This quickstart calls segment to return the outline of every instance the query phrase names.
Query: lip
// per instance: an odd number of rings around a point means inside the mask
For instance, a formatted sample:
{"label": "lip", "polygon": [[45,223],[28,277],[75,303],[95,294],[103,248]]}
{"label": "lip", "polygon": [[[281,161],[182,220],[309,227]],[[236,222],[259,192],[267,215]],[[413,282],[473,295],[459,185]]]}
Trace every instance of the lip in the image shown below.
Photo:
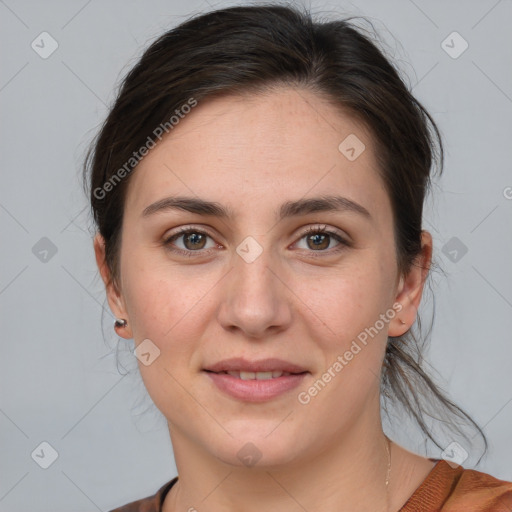
{"label": "lip", "polygon": [[250,402],[262,402],[270,400],[291,390],[298,386],[309,372],[300,373],[283,376],[266,380],[244,380],[225,373],[215,373],[204,369],[205,376],[206,374],[220,390],[230,396],[243,401]]}
{"label": "lip", "polygon": [[205,367],[204,370],[217,373],[222,372],[233,371],[264,372],[273,371],[273,370],[296,374],[307,372],[305,368],[278,358],[269,358],[257,361],[250,361],[240,357],[236,357],[220,361],[212,365]]}
{"label": "lip", "polygon": [[[252,402],[261,402],[269,400],[285,393],[298,386],[310,372],[299,365],[277,358],[268,358],[256,361],[250,361],[241,357],[237,357],[220,361],[203,369],[204,374],[211,379],[218,389],[230,396],[243,401]],[[223,372],[229,371],[261,372],[278,371],[286,372],[291,374],[265,380],[243,380]]]}

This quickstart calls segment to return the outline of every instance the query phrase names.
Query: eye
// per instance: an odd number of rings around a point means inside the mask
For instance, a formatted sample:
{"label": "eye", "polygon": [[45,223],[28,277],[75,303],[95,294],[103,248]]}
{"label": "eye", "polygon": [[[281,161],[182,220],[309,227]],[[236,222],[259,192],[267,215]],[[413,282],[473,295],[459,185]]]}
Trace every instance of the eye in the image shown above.
{"label": "eye", "polygon": [[[193,256],[194,251],[203,254],[216,245],[215,243],[209,248],[205,248],[207,238],[212,238],[208,233],[196,228],[180,228],[180,230],[176,233],[164,240],[164,245],[171,251],[187,256]],[[176,248],[174,242],[180,239],[182,240],[184,247],[182,248]]]}
{"label": "eye", "polygon": [[[326,226],[320,227],[312,227],[302,234],[300,240],[306,239],[306,249],[313,249],[309,252],[332,253],[336,253],[351,245],[347,241],[334,231],[328,230]],[[333,239],[339,243],[331,250],[327,250],[330,244]],[[321,255],[313,255],[317,257]]]}
{"label": "eye", "polygon": [[[164,240],[163,245],[169,250],[175,253],[186,256],[191,257],[198,255],[208,254],[212,248],[220,246],[214,242],[208,247],[206,247],[207,238],[213,239],[211,235],[204,231],[197,228],[189,227],[187,228],[180,228],[178,232],[173,234]],[[299,242],[306,238],[306,248],[311,252],[322,253],[313,255],[315,257],[324,255],[323,253],[336,253],[351,245],[347,241],[334,231],[326,229],[326,225],[321,227],[311,227],[301,235]],[[335,247],[328,250],[333,239],[338,243]],[[183,247],[177,247],[176,241],[181,239]]]}

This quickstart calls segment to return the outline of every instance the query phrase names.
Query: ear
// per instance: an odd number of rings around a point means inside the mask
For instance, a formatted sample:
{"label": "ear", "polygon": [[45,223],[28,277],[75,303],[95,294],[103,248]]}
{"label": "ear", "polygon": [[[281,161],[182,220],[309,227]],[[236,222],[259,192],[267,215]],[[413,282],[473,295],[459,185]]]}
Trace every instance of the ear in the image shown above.
{"label": "ear", "polygon": [[126,339],[131,339],[133,335],[123,296],[118,290],[117,286],[113,279],[105,257],[105,243],[103,238],[98,232],[94,238],[94,248],[97,265],[106,289],[107,299],[111,310],[117,319],[125,319],[128,323],[124,328],[116,329],[119,335]]}
{"label": "ear", "polygon": [[431,263],[433,244],[431,234],[427,231],[421,231],[421,238],[422,250],[415,260],[407,276],[401,276],[396,292],[395,303],[401,303],[402,309],[396,315],[390,323],[388,335],[393,337],[400,336],[410,329],[415,321],[422,296],[423,288],[427,278]]}

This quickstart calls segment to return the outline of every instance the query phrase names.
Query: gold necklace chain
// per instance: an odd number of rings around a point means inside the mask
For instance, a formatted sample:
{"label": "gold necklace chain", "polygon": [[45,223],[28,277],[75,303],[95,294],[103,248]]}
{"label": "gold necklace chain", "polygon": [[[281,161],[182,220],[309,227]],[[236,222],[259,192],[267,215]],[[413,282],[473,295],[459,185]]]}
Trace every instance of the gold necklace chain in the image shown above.
{"label": "gold necklace chain", "polygon": [[386,436],[385,436],[387,441],[386,446],[388,457],[388,466],[386,480],[386,490],[388,489],[391,466],[391,456],[390,452],[391,446],[391,440]]}
{"label": "gold necklace chain", "polygon": [[388,465],[386,479],[386,510],[389,512],[390,507],[389,486],[390,477],[391,463],[391,445],[392,441],[386,436],[386,448],[388,456]]}

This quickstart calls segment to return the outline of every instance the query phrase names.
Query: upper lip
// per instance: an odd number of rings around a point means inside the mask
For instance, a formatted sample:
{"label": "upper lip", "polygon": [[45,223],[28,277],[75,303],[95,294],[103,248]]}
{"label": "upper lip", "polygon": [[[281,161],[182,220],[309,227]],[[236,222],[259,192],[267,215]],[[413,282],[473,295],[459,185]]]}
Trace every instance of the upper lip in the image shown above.
{"label": "upper lip", "polygon": [[217,373],[225,371],[267,372],[270,371],[281,371],[291,373],[302,373],[307,371],[305,368],[278,358],[269,358],[256,361],[250,361],[240,357],[223,360],[204,368],[205,370],[215,372]]}

